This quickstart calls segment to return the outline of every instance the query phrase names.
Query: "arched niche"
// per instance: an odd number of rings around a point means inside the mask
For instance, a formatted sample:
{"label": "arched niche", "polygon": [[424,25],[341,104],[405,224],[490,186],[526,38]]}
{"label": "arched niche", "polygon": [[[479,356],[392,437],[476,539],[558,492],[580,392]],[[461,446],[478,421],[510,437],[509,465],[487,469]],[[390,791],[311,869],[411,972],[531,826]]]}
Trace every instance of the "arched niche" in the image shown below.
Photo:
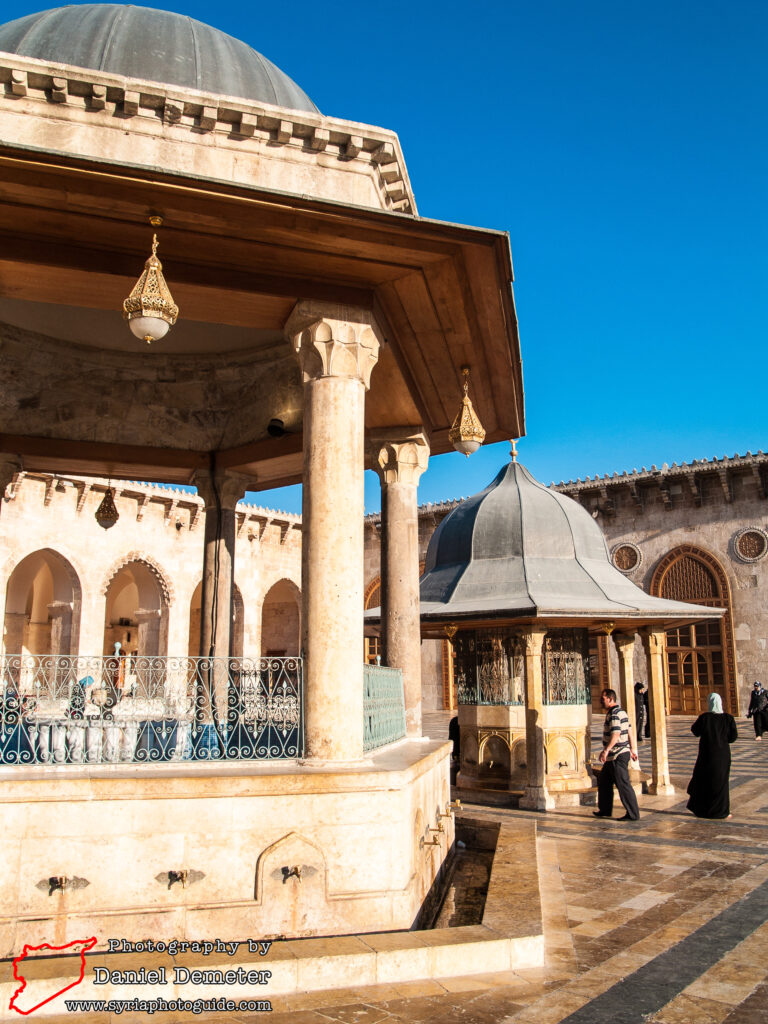
{"label": "arched niche", "polygon": [[[244,647],[244,626],[245,622],[244,603],[241,592],[235,583],[232,592],[232,623],[230,651],[230,656],[234,658],[242,658]],[[196,587],[190,601],[188,652],[188,657],[196,657],[200,655],[201,628],[202,614],[202,579]]]}
{"label": "arched niche", "polygon": [[7,585],[4,630],[4,648],[6,654],[55,655],[71,656],[78,653],[82,595],[82,589],[77,572],[64,556],[52,549],[46,548],[31,553],[21,560],[10,574]]}
{"label": "arched niche", "polygon": [[298,656],[300,650],[300,605],[301,593],[297,585],[286,577],[275,583],[266,593],[262,606],[261,656],[288,657]]}
{"label": "arched niche", "polygon": [[718,559],[709,552],[693,545],[681,545],[670,551],[657,565],[652,576],[650,591],[654,596],[706,606],[726,608],[726,615],[721,619],[715,618],[667,631],[666,664],[666,679],[668,690],[668,706],[671,714],[697,715],[707,710],[707,697],[710,692],[720,693],[726,711],[738,716],[738,698],[736,686],[731,593],[728,578]]}
{"label": "arched niche", "polygon": [[141,656],[167,656],[170,591],[165,576],[156,565],[138,556],[124,562],[111,573],[105,589],[105,603],[104,654],[112,654],[116,642],[120,642],[123,653]]}

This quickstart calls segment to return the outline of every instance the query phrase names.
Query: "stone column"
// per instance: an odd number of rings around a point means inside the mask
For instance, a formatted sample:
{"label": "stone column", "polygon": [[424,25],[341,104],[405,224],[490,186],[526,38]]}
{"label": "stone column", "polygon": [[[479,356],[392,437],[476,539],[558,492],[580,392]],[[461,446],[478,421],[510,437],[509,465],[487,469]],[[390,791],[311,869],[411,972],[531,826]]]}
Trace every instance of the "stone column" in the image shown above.
{"label": "stone column", "polygon": [[666,636],[664,631],[642,630],[642,635],[647,661],[648,688],[652,769],[652,777],[649,787],[649,793],[656,795],[673,795],[675,791],[671,783],[668,758],[664,693],[664,660],[666,644]]}
{"label": "stone column", "polygon": [[133,615],[138,625],[138,632],[136,649],[139,657],[155,657],[163,655],[167,652],[161,652],[159,646],[160,622],[161,613],[160,609],[143,609],[139,608],[134,611]]}
{"label": "stone column", "polygon": [[428,465],[429,449],[426,437],[423,432],[405,428],[397,431],[388,431],[386,436],[373,435],[370,440],[374,468],[381,482],[382,533],[381,538],[381,629],[384,665],[401,669],[403,675],[407,736],[421,737],[422,706],[418,520],[417,489],[419,478]]}
{"label": "stone column", "polygon": [[[619,702],[628,715],[631,729],[636,732],[636,718],[633,659],[634,655],[634,634],[625,634],[613,633],[613,640],[618,656],[619,670],[620,698]],[[640,738],[636,737],[636,743]]]}
{"label": "stone column", "polygon": [[231,645],[232,602],[235,562],[236,505],[253,481],[239,474],[221,472],[197,471],[193,481],[204,503],[204,539],[201,614],[200,657],[229,658]]}
{"label": "stone column", "polygon": [[71,652],[72,610],[71,603],[63,601],[55,601],[48,605],[48,610],[51,623],[50,646],[50,654],[56,656],[69,656]]}
{"label": "stone column", "polygon": [[546,630],[534,629],[522,635],[525,648],[525,697],[527,784],[519,805],[522,809],[545,810],[554,808],[554,801],[547,788],[546,779],[545,735],[543,724],[543,692],[542,651]]}
{"label": "stone column", "polygon": [[336,763],[359,761],[363,756],[363,671],[364,509],[363,486],[364,462],[364,398],[379,349],[378,329],[370,311],[330,303],[299,301],[284,328],[299,360],[304,383],[303,468],[302,623],[304,666],[304,714],[305,754],[308,759]]}
{"label": "stone column", "polygon": [[198,699],[198,710],[204,722],[216,721],[222,727],[227,719],[228,694],[227,689],[229,674],[227,660],[231,654],[232,608],[235,562],[236,506],[252,481],[247,477],[235,473],[205,471],[197,471],[193,480],[204,503],[204,538],[199,655],[203,659],[221,659],[204,666],[201,695]]}

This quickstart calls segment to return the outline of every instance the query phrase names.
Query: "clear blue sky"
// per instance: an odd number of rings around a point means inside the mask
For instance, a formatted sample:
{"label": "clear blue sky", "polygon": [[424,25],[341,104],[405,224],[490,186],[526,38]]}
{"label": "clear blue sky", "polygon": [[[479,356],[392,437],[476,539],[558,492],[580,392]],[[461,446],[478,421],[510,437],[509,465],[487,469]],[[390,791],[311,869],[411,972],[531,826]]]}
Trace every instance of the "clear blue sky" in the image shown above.
{"label": "clear blue sky", "polygon": [[[604,0],[489,0],[477,4],[412,0],[382,5],[296,0],[289,4],[153,3],[200,18],[248,42],[297,80],[324,113],[394,129],[400,136],[421,216],[506,230],[510,233],[524,369],[528,437],[520,441],[520,459],[543,482],[768,448],[764,405],[768,310],[768,158],[766,56],[768,45],[768,4],[763,0],[650,0],[642,4]],[[506,458],[508,445],[495,445],[467,459],[456,454],[433,459],[419,489],[422,502],[466,495],[483,488]],[[258,495],[259,501],[299,512],[298,488]],[[3,21],[46,6],[28,0],[5,2]],[[378,482],[367,473],[367,508],[378,510]]]}

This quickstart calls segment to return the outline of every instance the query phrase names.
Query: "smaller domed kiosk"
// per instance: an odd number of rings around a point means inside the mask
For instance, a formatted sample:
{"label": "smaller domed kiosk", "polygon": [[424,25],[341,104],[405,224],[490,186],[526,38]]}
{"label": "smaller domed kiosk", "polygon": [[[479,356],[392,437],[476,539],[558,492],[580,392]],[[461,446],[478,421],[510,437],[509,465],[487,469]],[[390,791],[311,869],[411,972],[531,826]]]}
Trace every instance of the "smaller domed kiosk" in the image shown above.
{"label": "smaller domed kiosk", "polygon": [[461,503],[441,524],[430,541],[420,589],[422,636],[452,639],[462,745],[458,788],[516,795],[522,808],[544,810],[554,806],[554,794],[576,794],[591,787],[589,772],[591,707],[588,639],[591,632],[612,634],[619,658],[621,702],[634,722],[633,649],[638,633],[646,649],[651,726],[652,774],[649,789],[657,793],[672,792],[668,767],[664,709],[663,650],[666,629],[717,614],[716,610],[650,597],[613,567],[602,531],[583,506],[539,483],[517,460],[513,446],[512,460],[483,491]]}

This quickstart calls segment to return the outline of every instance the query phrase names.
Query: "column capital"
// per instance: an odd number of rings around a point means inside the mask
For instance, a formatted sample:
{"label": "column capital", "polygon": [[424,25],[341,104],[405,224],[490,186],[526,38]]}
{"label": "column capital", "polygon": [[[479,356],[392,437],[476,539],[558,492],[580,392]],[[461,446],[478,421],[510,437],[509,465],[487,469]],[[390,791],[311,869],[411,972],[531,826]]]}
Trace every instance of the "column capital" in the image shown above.
{"label": "column capital", "polygon": [[404,427],[370,435],[368,445],[372,458],[372,467],[377,474],[383,486],[395,483],[418,484],[420,477],[427,467],[430,453],[429,444],[425,433],[417,428]]}
{"label": "column capital", "polygon": [[521,634],[521,639],[525,648],[526,655],[533,656],[540,656],[542,652],[544,640],[548,630],[543,629],[531,629]]}
{"label": "column capital", "polygon": [[372,371],[378,360],[378,354],[382,337],[372,312],[363,308],[313,300],[300,300],[293,309],[283,329],[299,360],[304,383],[323,377],[336,377],[358,379],[368,390]]}
{"label": "column capital", "polygon": [[226,471],[212,473],[208,470],[197,470],[193,477],[193,484],[197,487],[198,493],[203,500],[205,509],[216,508],[218,495],[218,501],[222,509],[234,510],[237,504],[244,496],[246,492],[254,483],[254,478],[242,474]]}
{"label": "column capital", "polygon": [[8,486],[13,480],[16,474],[23,472],[23,466],[21,460],[18,456],[6,453],[0,453],[0,500],[3,497]]}
{"label": "column capital", "polygon": [[619,653],[625,654],[631,651],[634,646],[635,640],[635,634],[619,633],[616,632],[611,635],[616,648]]}
{"label": "column capital", "polygon": [[664,648],[666,644],[666,632],[662,629],[657,630],[651,627],[646,627],[640,631],[641,638],[646,649],[649,653],[660,653]]}

